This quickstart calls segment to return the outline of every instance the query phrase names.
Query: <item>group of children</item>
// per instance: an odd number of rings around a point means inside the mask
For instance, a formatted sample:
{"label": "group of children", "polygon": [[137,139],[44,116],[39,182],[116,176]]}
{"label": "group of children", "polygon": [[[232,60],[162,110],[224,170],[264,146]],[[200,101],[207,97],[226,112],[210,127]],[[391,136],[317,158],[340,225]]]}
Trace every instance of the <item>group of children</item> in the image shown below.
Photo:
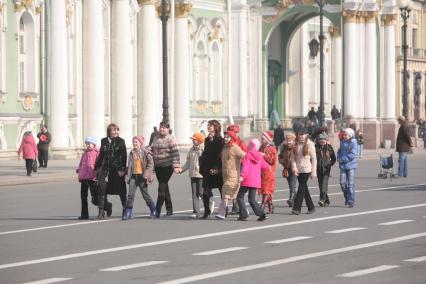
{"label": "group of children", "polygon": [[[282,174],[287,180],[291,191],[287,203],[292,209],[291,213],[296,215],[300,214],[301,206],[304,198],[308,207],[308,214],[315,212],[315,207],[310,196],[307,184],[309,178],[318,177],[320,193],[319,206],[327,206],[331,203],[327,193],[331,167],[338,161],[341,172],[340,176],[342,188],[347,206],[353,208],[354,200],[354,169],[356,169],[356,148],[352,144],[354,133],[349,129],[345,129],[342,142],[336,157],[333,147],[327,142],[328,138],[325,132],[318,134],[316,144],[310,140],[307,134],[302,130],[296,134],[288,133],[285,138],[285,142],[279,147],[279,156],[273,141],[273,134],[270,130],[263,132],[261,139],[251,139],[246,146],[238,135],[239,129],[238,125],[230,125],[222,138],[213,127],[208,136],[198,132],[191,137],[192,145],[188,152],[186,162],[177,172],[182,173],[188,170],[192,193],[193,214],[195,218],[207,218],[214,210],[209,202],[212,188],[219,188],[221,199],[215,218],[223,220],[228,216],[228,202],[232,200],[239,213],[238,221],[247,221],[248,215],[244,200],[247,193],[249,203],[259,222],[267,219],[267,214],[275,213],[272,198],[275,188],[275,173],[277,161],[284,166]],[[123,215],[123,221],[131,218],[135,192],[139,188],[153,218],[157,217],[155,204],[148,192],[148,184],[153,181],[154,165],[152,154],[149,147],[144,147],[144,137],[136,136],[132,138],[133,148],[128,156],[126,180],[129,185],[127,201]],[[81,184],[81,201],[82,207],[80,219],[88,219],[87,197],[89,189],[93,189],[96,181],[95,163],[99,153],[96,147],[97,142],[95,137],[87,137],[85,140],[86,148],[77,170],[79,180]],[[212,141],[219,137],[217,151],[219,164],[205,165],[208,160],[208,152],[212,152]],[[201,214],[199,198],[203,198],[204,208],[204,215]],[[216,184],[212,185],[211,177],[220,177],[221,181]],[[263,197],[260,206],[256,200],[256,192]],[[205,153],[205,140],[207,145]],[[92,196],[97,193],[93,191]]]}

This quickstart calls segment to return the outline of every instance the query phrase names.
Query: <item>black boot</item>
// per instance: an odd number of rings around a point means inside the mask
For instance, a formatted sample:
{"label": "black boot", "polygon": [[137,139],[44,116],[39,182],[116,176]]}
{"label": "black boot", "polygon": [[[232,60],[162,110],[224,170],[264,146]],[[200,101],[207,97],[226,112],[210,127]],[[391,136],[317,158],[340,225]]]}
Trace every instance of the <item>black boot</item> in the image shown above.
{"label": "black boot", "polygon": [[82,203],[81,213],[80,217],[77,219],[81,220],[85,220],[89,219],[89,216],[87,203],[87,199],[86,198],[86,203],[85,205],[82,201],[83,205]]}
{"label": "black boot", "polygon": [[204,215],[200,218],[203,219],[207,219],[210,215],[211,214],[210,207],[209,197],[203,196],[204,213]]}
{"label": "black boot", "polygon": [[105,196],[103,195],[98,195],[98,206],[99,210],[98,214],[97,219],[100,220],[105,218],[105,212],[104,208],[105,200]]}
{"label": "black boot", "polygon": [[105,210],[103,208],[99,208],[99,212],[97,218],[99,220],[101,220],[105,218]]}

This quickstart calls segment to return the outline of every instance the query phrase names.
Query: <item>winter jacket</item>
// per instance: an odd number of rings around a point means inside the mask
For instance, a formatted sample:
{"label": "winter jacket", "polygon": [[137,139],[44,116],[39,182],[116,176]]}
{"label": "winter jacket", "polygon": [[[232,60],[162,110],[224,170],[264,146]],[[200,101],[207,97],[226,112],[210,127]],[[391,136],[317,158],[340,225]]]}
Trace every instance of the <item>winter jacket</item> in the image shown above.
{"label": "winter jacket", "polygon": [[339,168],[342,170],[347,170],[356,169],[357,167],[357,147],[358,145],[356,139],[351,138],[353,139],[347,140],[345,139],[340,142],[340,146],[338,151],[337,154],[337,159],[339,163]]}
{"label": "winter jacket", "polygon": [[335,164],[336,160],[336,156],[333,147],[329,144],[322,146],[318,143],[316,146],[317,166],[317,176],[330,176],[331,167]]}
{"label": "winter jacket", "polygon": [[98,157],[100,151],[96,148],[93,149],[87,149],[83,154],[80,161],[79,165],[77,169],[78,177],[79,181],[86,180],[94,180],[96,179],[95,168],[96,161]]}
{"label": "winter jacket", "polygon": [[243,179],[240,184],[242,186],[255,188],[259,188],[261,185],[261,170],[268,170],[271,168],[269,164],[266,163],[261,154],[257,149],[253,149],[247,152],[242,162],[242,169],[240,175]]}
{"label": "winter jacket", "polygon": [[[147,148],[142,146],[139,151],[139,155],[143,171],[142,176],[144,179],[149,180],[152,178],[154,166],[153,158],[151,153]],[[131,177],[133,170],[134,164],[134,157],[136,150],[132,149],[129,154],[127,165],[127,177]]]}
{"label": "winter jacket", "polygon": [[292,166],[293,172],[297,167],[298,172],[301,173],[311,173],[312,176],[316,176],[316,172],[317,162],[316,157],[315,146],[313,142],[307,138],[308,154],[304,156],[303,152],[304,144],[299,144],[294,147],[296,147],[296,151],[294,156],[293,157],[292,162]]}
{"label": "winter jacket", "polygon": [[101,141],[100,153],[96,162],[95,169],[97,170],[101,169],[105,171],[112,172],[125,171],[126,169],[127,155],[127,151],[126,147],[125,142],[122,138],[118,137],[112,138],[104,137]]}
{"label": "winter jacket", "polygon": [[246,154],[244,152],[237,144],[234,143],[230,145],[225,145],[223,149],[221,154],[222,168],[223,182],[222,193],[222,197],[233,199],[235,199],[240,186],[239,180],[240,176],[241,161]]}
{"label": "winter jacket", "polygon": [[260,152],[264,154],[263,158],[267,163],[270,167],[266,169],[262,169],[261,174],[261,191],[260,189],[261,194],[272,194],[275,190],[275,173],[277,161],[277,153],[276,149],[274,145],[269,144],[269,145],[264,146],[263,144],[260,148]]}
{"label": "winter jacket", "polygon": [[408,129],[408,127],[406,123],[403,123],[400,127],[398,131],[396,143],[396,152],[408,152],[411,150],[412,144]]}
{"label": "winter jacket", "polygon": [[51,135],[48,131],[44,133],[43,132],[39,132],[37,135],[37,137],[39,140],[38,145],[37,143],[38,150],[48,150],[50,144],[52,137],[51,139]]}
{"label": "winter jacket", "polygon": [[38,152],[36,144],[34,139],[32,135],[28,135],[23,137],[21,144],[18,150],[18,156],[20,156],[22,155],[24,159],[30,159],[34,160],[38,156]]}
{"label": "winter jacket", "polygon": [[203,177],[200,173],[199,159],[201,156],[203,152],[204,147],[204,143],[200,145],[191,147],[187,155],[186,163],[185,163],[181,169],[182,174],[184,171],[189,170],[189,177],[192,178],[201,178]]}
{"label": "winter jacket", "polygon": [[155,167],[164,167],[173,166],[173,168],[180,168],[180,158],[178,148],[175,139],[172,135],[169,134],[165,136],[158,135],[154,136],[153,141],[151,148]]}
{"label": "winter jacket", "polygon": [[289,147],[285,144],[282,144],[278,158],[279,158],[279,163],[283,165],[283,166],[289,173],[289,175],[292,171],[291,162],[293,158],[294,154],[294,148],[287,148]]}
{"label": "winter jacket", "polygon": [[[203,177],[203,188],[218,188],[222,187],[223,183],[222,170],[221,153],[224,145],[223,138],[218,135],[213,137],[206,137],[204,144],[204,150],[199,160],[200,169],[200,173]],[[210,172],[211,169],[217,170],[219,173],[212,175]]]}

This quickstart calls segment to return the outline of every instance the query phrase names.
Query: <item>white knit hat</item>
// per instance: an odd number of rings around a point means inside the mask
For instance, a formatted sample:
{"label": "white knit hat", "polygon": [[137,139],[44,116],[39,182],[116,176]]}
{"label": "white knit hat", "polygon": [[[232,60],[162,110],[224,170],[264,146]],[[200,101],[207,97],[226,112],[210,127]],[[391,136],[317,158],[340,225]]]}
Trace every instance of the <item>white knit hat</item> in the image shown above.
{"label": "white knit hat", "polygon": [[355,133],[354,134],[354,130],[351,128],[348,128],[344,129],[344,133],[345,131],[348,135],[349,134],[350,137],[353,138]]}
{"label": "white knit hat", "polygon": [[85,143],[89,143],[95,145],[97,144],[97,138],[94,136],[87,136],[85,139]]}

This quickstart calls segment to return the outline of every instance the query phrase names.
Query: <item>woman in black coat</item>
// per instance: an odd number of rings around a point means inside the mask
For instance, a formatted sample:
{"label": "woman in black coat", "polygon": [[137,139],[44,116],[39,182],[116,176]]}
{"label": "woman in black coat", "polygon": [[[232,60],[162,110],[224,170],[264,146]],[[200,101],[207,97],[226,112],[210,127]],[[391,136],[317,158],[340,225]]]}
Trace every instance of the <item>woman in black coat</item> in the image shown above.
{"label": "woman in black coat", "polygon": [[98,219],[103,219],[105,216],[105,211],[109,217],[112,212],[112,204],[107,201],[107,194],[119,195],[124,210],[126,202],[126,195],[127,193],[125,181],[125,177],[127,158],[127,152],[124,139],[118,137],[119,129],[116,124],[110,124],[107,128],[107,136],[101,140],[100,153],[96,162],[95,169],[97,173],[97,179],[99,180],[98,195],[98,209],[99,207]]}
{"label": "woman in black coat", "polygon": [[220,192],[223,184],[223,180],[221,170],[221,161],[220,156],[224,145],[222,136],[221,135],[221,127],[220,123],[216,120],[210,120],[208,123],[208,136],[205,140],[204,145],[204,150],[199,160],[200,164],[200,172],[203,177],[203,196],[204,214],[202,218],[205,219],[212,213],[210,209],[210,198],[213,196],[212,191],[213,188],[218,188]]}

